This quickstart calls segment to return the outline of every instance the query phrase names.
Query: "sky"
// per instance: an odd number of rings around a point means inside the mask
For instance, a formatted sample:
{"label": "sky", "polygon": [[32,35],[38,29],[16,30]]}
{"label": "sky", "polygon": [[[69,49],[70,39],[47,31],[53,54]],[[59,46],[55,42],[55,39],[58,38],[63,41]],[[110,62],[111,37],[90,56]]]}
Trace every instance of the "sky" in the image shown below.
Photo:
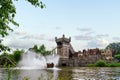
{"label": "sky", "polygon": [[20,1],[15,1],[14,4],[15,4],[17,13],[16,14],[15,19],[19,24],[20,26],[18,27],[11,25],[14,30],[14,32],[10,32],[10,35],[6,37],[5,38],[3,43],[8,46],[12,48],[21,49],[28,49],[32,47],[36,44],[39,46],[43,44],[45,45],[48,50],[51,50],[57,46],[55,41],[55,37],[61,38],[63,34],[68,38],[71,37],[71,43],[75,51],[92,48],[99,48],[103,49],[110,43],[115,42],[119,42],[120,38],[120,4],[120,0],[43,0],[43,2],[46,6],[44,9],[36,8],[26,1],[24,0],[18,0]]}

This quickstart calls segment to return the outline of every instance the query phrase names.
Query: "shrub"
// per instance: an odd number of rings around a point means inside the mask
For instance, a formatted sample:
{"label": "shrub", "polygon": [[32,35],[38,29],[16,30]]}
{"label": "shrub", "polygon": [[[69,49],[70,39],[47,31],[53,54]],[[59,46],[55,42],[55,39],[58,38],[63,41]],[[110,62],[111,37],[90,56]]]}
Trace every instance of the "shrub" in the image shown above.
{"label": "shrub", "polygon": [[100,60],[96,62],[95,65],[97,67],[105,67],[106,65],[106,63],[102,60]]}
{"label": "shrub", "polygon": [[87,67],[94,67],[96,65],[92,64],[88,64]]}
{"label": "shrub", "polygon": [[117,67],[117,63],[111,63],[107,64],[108,66],[109,67]]}
{"label": "shrub", "polygon": [[120,54],[117,54],[113,57],[116,58],[118,60],[119,60],[120,63]]}

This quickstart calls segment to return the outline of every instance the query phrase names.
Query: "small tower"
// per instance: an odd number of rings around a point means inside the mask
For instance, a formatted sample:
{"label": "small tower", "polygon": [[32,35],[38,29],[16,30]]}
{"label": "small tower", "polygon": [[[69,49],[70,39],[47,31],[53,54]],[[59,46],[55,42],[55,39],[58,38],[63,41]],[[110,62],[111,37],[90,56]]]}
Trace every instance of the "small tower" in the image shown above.
{"label": "small tower", "polygon": [[105,56],[107,60],[109,60],[113,59],[112,54],[112,52],[110,48],[109,47],[106,51]]}
{"label": "small tower", "polygon": [[57,54],[61,55],[60,56],[60,58],[69,58],[71,45],[70,44],[71,40],[70,36],[69,38],[65,38],[65,35],[63,35],[62,38],[59,38],[55,37],[55,40],[57,44]]}

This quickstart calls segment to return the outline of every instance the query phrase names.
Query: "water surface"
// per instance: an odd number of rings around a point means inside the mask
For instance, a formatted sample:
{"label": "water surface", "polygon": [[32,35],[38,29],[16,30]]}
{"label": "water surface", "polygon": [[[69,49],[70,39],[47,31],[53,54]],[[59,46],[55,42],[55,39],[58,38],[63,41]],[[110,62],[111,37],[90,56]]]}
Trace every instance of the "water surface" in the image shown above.
{"label": "water surface", "polygon": [[1,68],[0,71],[0,80],[7,80],[8,78],[8,77],[12,79],[10,80],[23,80],[27,78],[30,80],[120,80],[120,67],[108,67],[110,68],[106,67],[102,68],[96,67],[67,67],[63,68],[59,68],[62,70],[56,69],[12,69],[10,70]]}

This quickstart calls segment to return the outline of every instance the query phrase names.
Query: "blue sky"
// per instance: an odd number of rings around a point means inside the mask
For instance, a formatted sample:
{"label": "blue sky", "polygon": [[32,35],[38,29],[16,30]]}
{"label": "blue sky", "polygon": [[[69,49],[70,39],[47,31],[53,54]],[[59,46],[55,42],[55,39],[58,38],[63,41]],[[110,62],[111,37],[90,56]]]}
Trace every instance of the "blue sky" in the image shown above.
{"label": "blue sky", "polygon": [[120,0],[51,0],[43,0],[43,4],[44,2],[46,6],[46,8],[42,9],[36,8],[26,1],[20,0],[18,2],[14,2],[17,12],[15,19],[15,20],[21,25],[17,28],[12,25],[15,30],[14,32],[9,35],[6,39],[4,43],[9,46],[15,48],[22,48],[27,49],[31,47],[35,44],[42,45],[40,44],[45,44],[46,48],[50,50],[55,47],[56,47],[56,44],[54,40],[55,36],[60,37],[61,37],[64,33],[66,37],[71,37],[72,39],[71,43],[76,51],[84,49],[92,48],[96,48],[96,47],[100,48],[104,48],[110,43],[115,42],[119,42],[120,38],[119,36],[120,34],[120,8]]}

